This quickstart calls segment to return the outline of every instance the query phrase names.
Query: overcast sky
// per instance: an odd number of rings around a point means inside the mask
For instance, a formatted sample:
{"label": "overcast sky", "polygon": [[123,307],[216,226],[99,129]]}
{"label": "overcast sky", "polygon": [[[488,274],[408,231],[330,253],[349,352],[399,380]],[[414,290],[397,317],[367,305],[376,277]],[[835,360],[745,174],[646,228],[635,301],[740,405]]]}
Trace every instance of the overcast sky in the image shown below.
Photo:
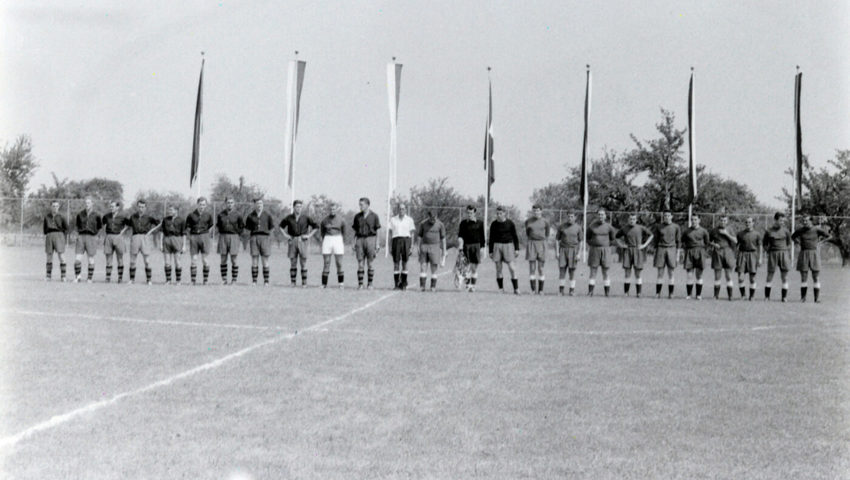
{"label": "overcast sky", "polygon": [[217,172],[259,183],[271,195],[287,199],[283,163],[286,63],[297,49],[307,63],[296,156],[298,197],[324,192],[352,209],[361,195],[385,201],[389,131],[385,72],[392,55],[403,64],[399,118],[399,186],[402,191],[442,175],[464,194],[475,195],[484,192],[482,149],[487,100],[487,65],[492,66],[496,168],[495,199],[527,208],[533,189],[559,179],[580,160],[585,63],[593,69],[593,105],[589,140],[591,155],[631,148],[630,133],[651,139],[662,107],[675,111],[679,127],[686,127],[687,85],[690,65],[696,67],[697,159],[710,170],[749,184],[763,203],[774,204],[793,157],[793,85],[796,64],[804,71],[802,105],[804,149],[815,165],[824,165],[837,148],[850,148],[850,1],[746,1],[490,1],[199,1],[97,2],[6,0],[0,8],[0,141],[8,142],[21,133],[31,134],[41,166],[31,187],[50,182],[50,172],[73,179],[103,176],[122,181],[128,200],[141,189],[176,190],[187,194],[193,118],[201,50],[206,52],[204,111],[200,180],[205,192]]}

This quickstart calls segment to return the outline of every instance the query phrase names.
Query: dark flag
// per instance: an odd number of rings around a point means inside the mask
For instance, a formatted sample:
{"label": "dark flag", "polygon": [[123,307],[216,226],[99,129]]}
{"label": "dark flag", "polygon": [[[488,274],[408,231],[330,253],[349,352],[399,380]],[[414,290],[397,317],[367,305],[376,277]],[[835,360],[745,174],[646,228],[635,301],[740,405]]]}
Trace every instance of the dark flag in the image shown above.
{"label": "dark flag", "polygon": [[589,200],[588,175],[587,156],[588,134],[588,128],[590,108],[591,82],[591,74],[589,68],[587,69],[586,94],[584,108],[584,126],[583,145],[581,163],[580,193],[582,204],[586,209]]}
{"label": "dark flag", "polygon": [[495,180],[494,170],[493,151],[494,145],[492,121],[492,85],[490,82],[489,87],[489,95],[488,112],[485,131],[484,164],[484,168],[488,173],[489,177],[488,188],[488,199],[489,197],[489,187]]}
{"label": "dark flag", "polygon": [[795,131],[796,161],[795,168],[796,196],[802,198],[802,174],[803,164],[802,137],[800,107],[802,73],[797,73],[795,80],[795,98],[794,111]]}
{"label": "dark flag", "polygon": [[693,90],[694,74],[692,69],[690,78],[688,94],[688,131],[689,153],[689,179],[688,204],[693,205],[697,196],[697,176],[695,159],[694,136],[694,121],[693,98]]}
{"label": "dark flag", "polygon": [[199,158],[200,152],[201,119],[202,111],[202,99],[203,77],[204,60],[202,57],[202,62],[197,94],[196,109],[194,123],[193,145],[190,172],[190,189],[198,179]]}

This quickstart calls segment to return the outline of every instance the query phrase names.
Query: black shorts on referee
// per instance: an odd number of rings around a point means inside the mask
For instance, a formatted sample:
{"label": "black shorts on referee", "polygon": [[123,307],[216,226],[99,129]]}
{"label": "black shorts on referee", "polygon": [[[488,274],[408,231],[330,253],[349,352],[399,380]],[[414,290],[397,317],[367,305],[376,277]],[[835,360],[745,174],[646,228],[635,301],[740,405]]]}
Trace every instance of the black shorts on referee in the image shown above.
{"label": "black shorts on referee", "polygon": [[392,237],[391,250],[392,256],[395,263],[408,261],[411,247],[411,237]]}

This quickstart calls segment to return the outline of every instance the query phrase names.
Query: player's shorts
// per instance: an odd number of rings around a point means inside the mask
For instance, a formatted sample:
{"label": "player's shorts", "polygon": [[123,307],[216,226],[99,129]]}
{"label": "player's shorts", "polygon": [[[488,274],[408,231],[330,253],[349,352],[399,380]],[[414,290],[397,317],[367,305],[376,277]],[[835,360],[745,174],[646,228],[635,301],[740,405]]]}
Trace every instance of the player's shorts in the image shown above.
{"label": "player's shorts", "polygon": [[229,255],[238,255],[241,247],[240,235],[231,233],[229,234],[220,234],[218,241],[217,252],[222,255],[228,254]]}
{"label": "player's shorts", "polygon": [[183,236],[173,236],[165,236],[163,239],[163,252],[167,254],[178,254],[182,253],[183,245]]}
{"label": "player's shorts", "polygon": [[633,269],[638,270],[642,270],[645,264],[646,254],[645,250],[635,247],[630,247],[622,249],[622,265],[625,270]]}
{"label": "player's shorts", "polygon": [[469,244],[464,244],[463,249],[463,253],[469,263],[477,265],[480,264],[481,260],[480,252],[481,250],[481,245],[477,243],[473,243]]}
{"label": "player's shorts", "polygon": [[343,236],[338,234],[339,235],[327,235],[323,238],[322,247],[322,255],[344,255],[344,243]]}
{"label": "player's shorts", "polygon": [[89,256],[95,256],[97,249],[97,239],[96,235],[86,234],[79,234],[76,240],[76,244],[75,253],[79,255],[85,253]]}
{"label": "player's shorts", "polygon": [[249,241],[251,257],[259,256],[268,257],[271,255],[271,240],[269,235],[257,234],[259,235],[251,235]]}
{"label": "player's shorts", "polygon": [[366,259],[373,260],[376,256],[377,249],[376,244],[376,236],[370,236],[366,237],[357,237],[355,240],[355,253],[358,261],[362,261]]}
{"label": "player's shorts", "polygon": [[412,240],[411,237],[393,237],[391,245],[391,250],[394,263],[407,262],[409,258]]}
{"label": "player's shorts", "polygon": [[686,249],[684,257],[684,266],[686,270],[698,269],[700,270],[704,269],[705,262],[708,258],[708,253],[704,247],[698,247]]}
{"label": "player's shorts", "polygon": [[819,252],[814,249],[806,249],[800,251],[797,261],[796,270],[802,272],[809,272],[807,271],[819,272],[821,264]]}
{"label": "player's shorts", "polygon": [[134,257],[140,253],[145,256],[150,255],[153,250],[153,240],[149,235],[143,234],[134,234],[131,238],[130,254]]}
{"label": "player's shorts", "polygon": [[124,255],[126,250],[126,244],[123,236],[118,234],[106,234],[104,241],[103,251],[106,256],[109,256],[113,254],[113,252],[120,257]]}
{"label": "player's shorts", "polygon": [[736,261],[735,250],[731,248],[722,248],[718,249],[716,248],[712,250],[711,257],[711,265],[713,270],[734,269],[736,266]]}
{"label": "player's shorts", "polygon": [[661,268],[666,267],[670,269],[676,268],[678,263],[678,249],[675,247],[658,247],[655,252],[654,261],[654,268]]}
{"label": "player's shorts", "polygon": [[787,272],[790,268],[790,255],[789,250],[776,250],[767,252],[767,271],[770,273],[775,272],[777,268],[782,272]]}
{"label": "player's shorts", "polygon": [[64,254],[66,243],[66,238],[65,233],[61,232],[48,232],[45,237],[45,251],[48,255],[52,255],[55,252],[60,254]]}
{"label": "player's shorts", "polygon": [[201,234],[191,234],[189,237],[189,241],[190,251],[191,255],[196,255],[200,253],[206,255],[211,251],[210,242],[211,244],[209,233],[203,233]]}
{"label": "player's shorts", "polygon": [[545,240],[528,240],[526,247],[526,261],[537,261],[544,262],[546,258],[546,244]]}
{"label": "player's shorts", "polygon": [[757,273],[759,252],[751,251],[738,251],[736,258],[736,271],[740,273]]}
{"label": "player's shorts", "polygon": [[422,264],[439,265],[442,260],[442,250],[440,244],[420,244],[419,253],[419,263]]}
{"label": "player's shorts", "polygon": [[601,267],[606,269],[609,268],[610,262],[610,248],[607,246],[590,246],[588,250],[588,266],[594,268]]}
{"label": "player's shorts", "polygon": [[300,235],[289,239],[288,244],[288,248],[287,257],[291,260],[298,258],[302,260],[306,260],[308,253],[309,240],[303,240]]}
{"label": "player's shorts", "polygon": [[514,261],[516,252],[512,243],[494,243],[493,254],[493,260],[496,262],[505,262],[510,263]]}
{"label": "player's shorts", "polygon": [[559,250],[559,268],[564,268],[573,269],[577,268],[579,261],[578,257],[579,249],[576,247],[561,247]]}

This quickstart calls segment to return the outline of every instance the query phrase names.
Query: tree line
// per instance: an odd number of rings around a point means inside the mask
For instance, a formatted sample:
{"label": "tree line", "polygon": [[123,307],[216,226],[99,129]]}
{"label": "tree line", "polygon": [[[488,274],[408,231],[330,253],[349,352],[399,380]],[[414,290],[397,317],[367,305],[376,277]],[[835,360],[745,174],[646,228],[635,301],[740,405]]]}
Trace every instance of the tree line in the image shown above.
{"label": "tree line", "polygon": [[[632,148],[619,152],[605,149],[599,158],[592,159],[588,173],[589,211],[604,208],[611,211],[687,211],[688,171],[685,153],[687,130],[677,128],[674,112],[661,108],[661,119],[656,125],[657,136],[643,141],[631,134]],[[47,208],[46,199],[56,198],[79,199],[79,205],[73,211],[81,208],[83,198],[90,196],[105,206],[107,201],[124,198],[124,187],[119,181],[103,178],[79,180],[60,179],[53,174],[52,185],[43,185],[29,193],[29,183],[39,164],[33,153],[32,140],[22,134],[0,151],[0,196],[12,198],[28,197],[24,212],[24,227],[37,225]],[[832,243],[839,249],[845,266],[850,264],[850,195],[850,150],[838,150],[827,166],[813,169],[806,158],[801,172],[804,192],[797,204],[799,211],[827,217],[827,225],[833,233]],[[411,214],[418,223],[424,219],[426,207],[436,208],[439,218],[446,224],[450,245],[454,244],[463,210],[455,207],[473,204],[483,211],[484,197],[463,195],[450,185],[448,177],[440,177],[411,188],[407,194],[397,194],[390,200],[393,208],[401,201],[409,204]],[[698,194],[694,207],[695,212],[738,213],[766,213],[769,209],[759,201],[747,185],[706,170],[703,165],[697,165]],[[286,203],[268,195],[264,189],[241,176],[236,182],[224,175],[218,175],[210,187],[210,199],[221,202],[227,196],[233,197],[246,215],[254,198],[264,198],[268,210],[277,218],[282,218],[290,209]],[[530,198],[532,204],[538,204],[547,210],[581,211],[579,191],[580,171],[578,166],[566,168],[566,175],[559,181],[534,189]],[[145,198],[150,205],[176,204],[182,214],[188,213],[193,208],[194,199],[177,192],[150,190],[137,193],[134,199]],[[341,204],[337,200],[323,194],[304,199],[307,212],[318,219],[322,217],[330,204]],[[0,210],[0,226],[20,225],[20,204],[4,201]],[[502,205],[515,221],[526,217],[515,205]],[[783,188],[777,198],[785,203],[790,212],[791,192]],[[349,223],[356,212],[347,211],[342,214]],[[650,225],[657,219],[644,217],[642,221]],[[501,204],[491,199],[490,208],[494,209]]]}

